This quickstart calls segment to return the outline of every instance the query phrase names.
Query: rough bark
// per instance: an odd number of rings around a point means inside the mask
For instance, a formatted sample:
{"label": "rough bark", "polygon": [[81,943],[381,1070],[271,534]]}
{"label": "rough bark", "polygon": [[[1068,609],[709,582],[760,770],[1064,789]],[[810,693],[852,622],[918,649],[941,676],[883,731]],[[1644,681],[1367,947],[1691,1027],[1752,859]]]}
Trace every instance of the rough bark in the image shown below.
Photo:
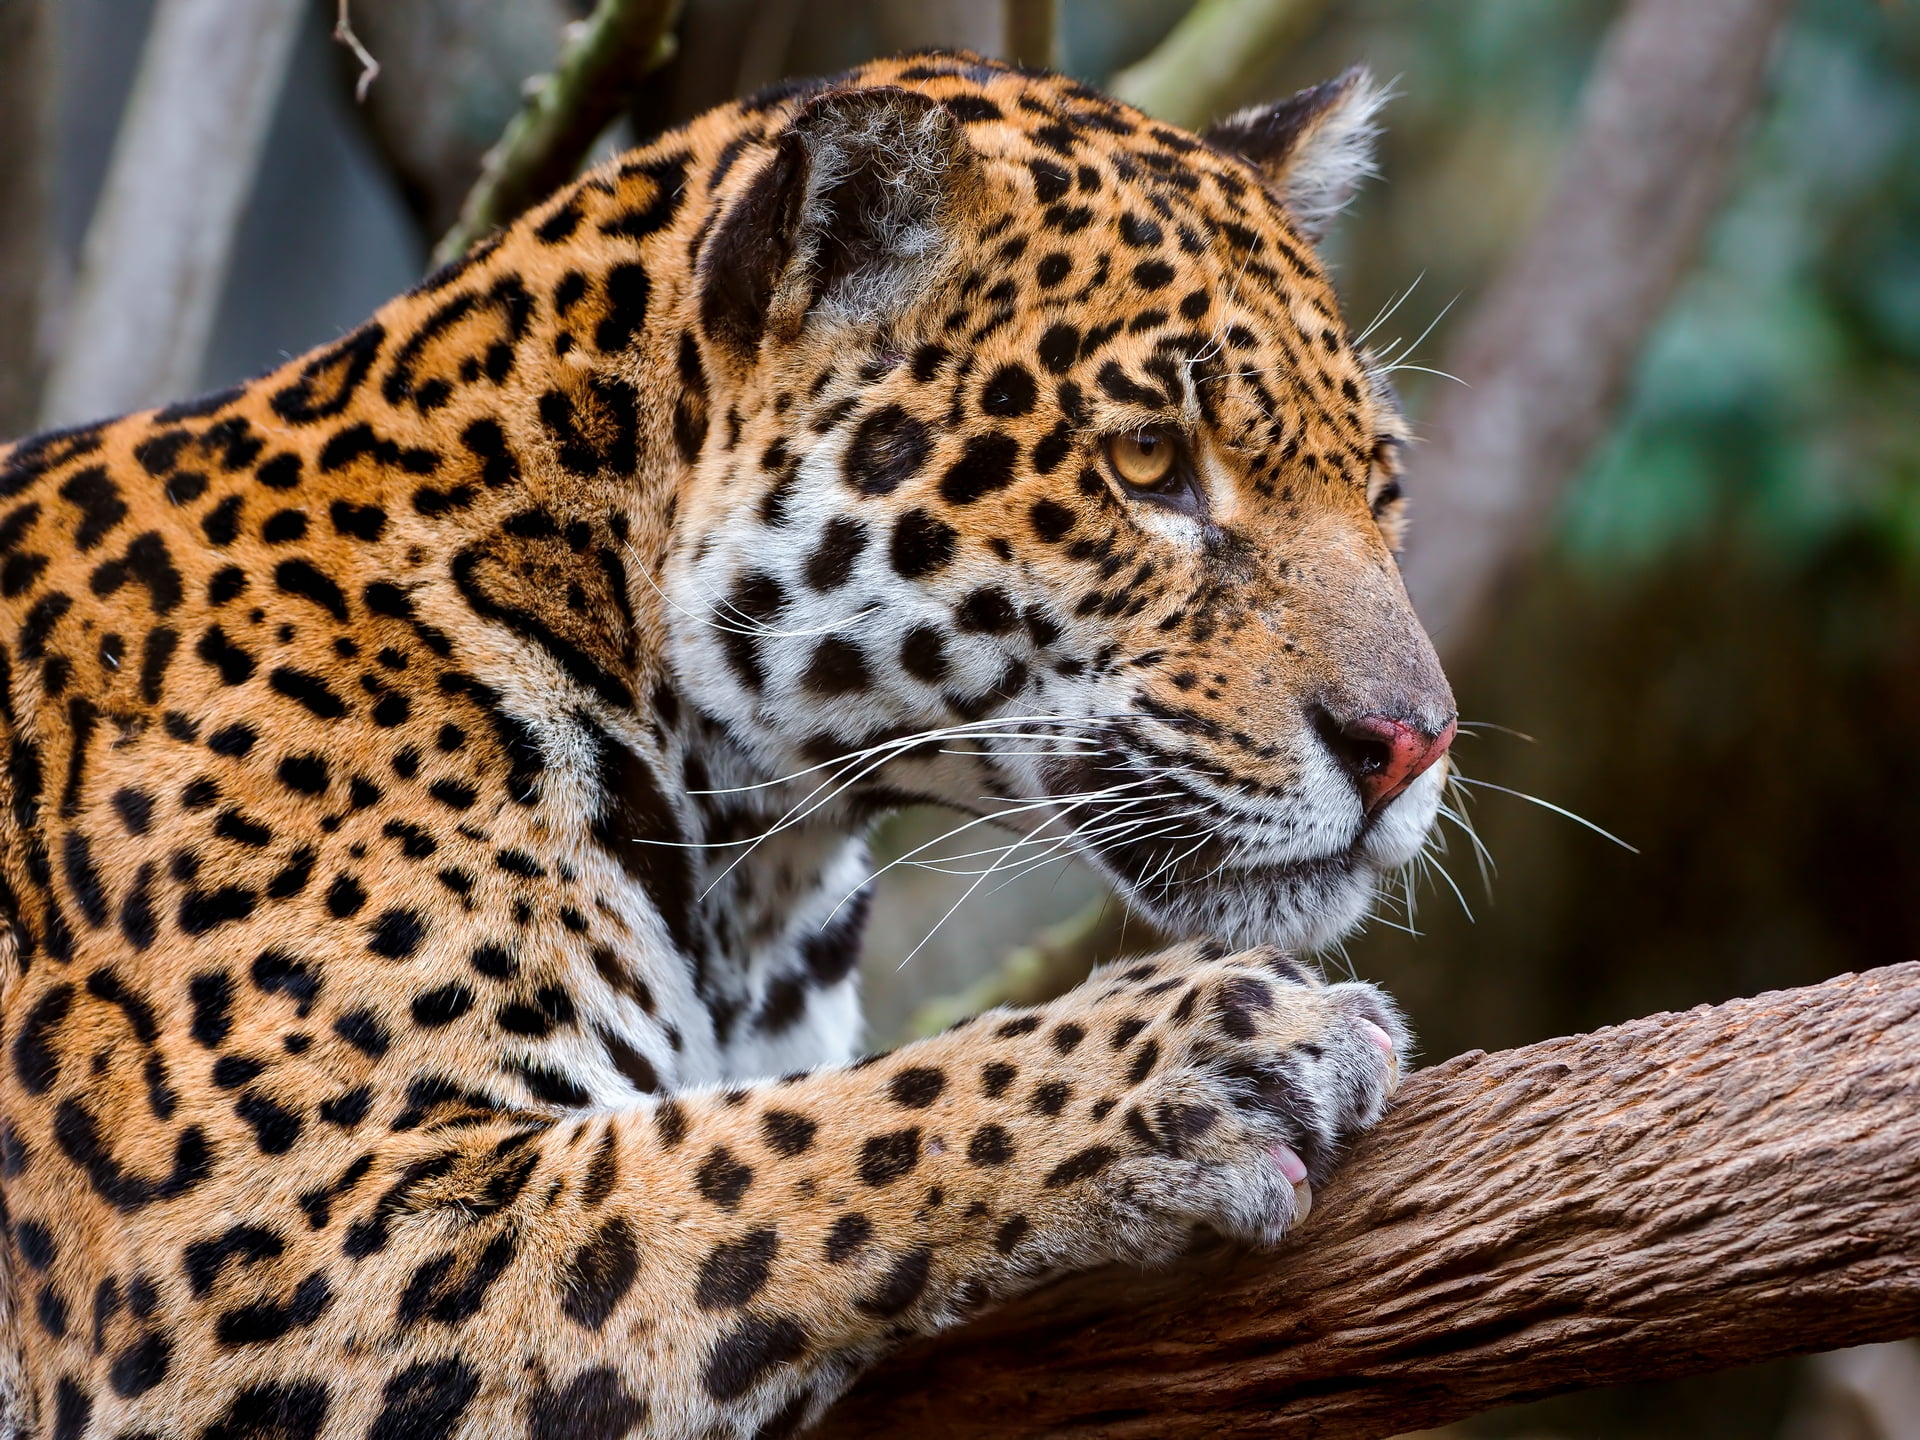
{"label": "rough bark", "polygon": [[32,428],[40,384],[39,319],[49,241],[48,197],[53,20],[51,0],[0,0],[0,440]]}
{"label": "rough bark", "polygon": [[1411,1076],[1386,1119],[1358,1145],[1295,1236],[1271,1256],[1219,1253],[1155,1276],[1112,1270],[1067,1280],[973,1326],[897,1356],[856,1389],[819,1433],[834,1437],[910,1435],[926,1440],[1033,1434],[1121,1437],[1388,1436],[1548,1393],[1667,1376],[1920,1333],[1920,962],[1488,1055],[1473,1051]]}
{"label": "rough bark", "polygon": [[196,389],[236,232],[267,134],[303,8],[300,0],[159,0],[106,179],[86,236],[66,345],[49,378],[41,415],[48,425],[83,421],[179,397]]}
{"label": "rough bark", "polygon": [[1442,367],[1465,383],[1444,388],[1411,465],[1410,488],[1418,508],[1405,566],[1409,592],[1442,653],[1464,650],[1506,577],[1543,541],[1561,493],[1609,424],[1648,335],[1699,248],[1763,86],[1769,54],[1790,0],[1632,0],[1612,28],[1585,92],[1580,122],[1553,190],[1537,223],[1472,313]]}

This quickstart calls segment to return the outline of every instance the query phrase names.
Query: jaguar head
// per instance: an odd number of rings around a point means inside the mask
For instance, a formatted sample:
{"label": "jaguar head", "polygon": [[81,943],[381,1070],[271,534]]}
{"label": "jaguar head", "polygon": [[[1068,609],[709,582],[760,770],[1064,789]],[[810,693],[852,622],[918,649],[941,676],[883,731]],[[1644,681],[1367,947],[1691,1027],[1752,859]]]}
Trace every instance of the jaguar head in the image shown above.
{"label": "jaguar head", "polygon": [[1347,329],[1312,243],[1366,168],[1379,91],[1359,72],[1192,135],[1064,79],[943,55],[892,62],[788,103],[735,173],[721,220],[701,242],[699,334],[718,414],[689,486],[671,569],[677,669],[773,774],[804,770],[839,799],[876,808],[923,798],[994,816],[1043,844],[1075,848],[1167,929],[1304,947],[1331,941],[1363,915],[1382,876],[1415,858],[1435,817],[1456,717],[1453,698],[1396,567],[1403,512],[1396,459],[1406,432],[1382,377]]}

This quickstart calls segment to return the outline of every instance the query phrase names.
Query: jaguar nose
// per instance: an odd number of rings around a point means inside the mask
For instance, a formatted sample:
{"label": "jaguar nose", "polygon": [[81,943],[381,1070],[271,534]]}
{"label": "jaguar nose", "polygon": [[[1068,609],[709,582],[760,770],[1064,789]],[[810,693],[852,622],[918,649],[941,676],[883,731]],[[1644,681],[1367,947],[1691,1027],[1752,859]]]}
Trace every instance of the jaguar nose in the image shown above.
{"label": "jaguar nose", "polygon": [[1451,718],[1437,734],[1407,720],[1375,712],[1344,720],[1323,716],[1321,735],[1333,755],[1349,774],[1359,792],[1364,812],[1370,815],[1402,793],[1416,779],[1444,755],[1456,734],[1457,722]]}

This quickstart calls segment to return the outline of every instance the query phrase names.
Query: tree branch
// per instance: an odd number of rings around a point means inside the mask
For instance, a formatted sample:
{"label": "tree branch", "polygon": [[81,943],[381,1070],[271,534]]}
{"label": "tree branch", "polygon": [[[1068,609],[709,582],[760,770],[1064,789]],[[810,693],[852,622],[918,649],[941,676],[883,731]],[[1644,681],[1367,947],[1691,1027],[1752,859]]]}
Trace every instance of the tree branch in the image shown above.
{"label": "tree branch", "polygon": [[1326,9],[1330,0],[1200,0],[1149,55],[1113,76],[1109,88],[1114,95],[1163,120],[1192,128],[1202,127],[1242,98],[1244,90],[1268,69],[1276,57],[1301,38]]}
{"label": "tree branch", "polygon": [[857,1388],[819,1433],[837,1438],[909,1434],[929,1440],[1031,1434],[1119,1437],[1386,1436],[1551,1393],[1636,1379],[1667,1377],[1920,1332],[1920,1132],[1913,1089],[1920,1074],[1920,963],[1912,963],[1490,1055],[1474,1051],[1410,1077],[1389,1114],[1335,1175],[1303,1229],[1269,1257],[1223,1252],[1157,1276],[1110,1270],[1062,1282],[978,1324],[896,1356]]}
{"label": "tree branch", "polygon": [[681,8],[680,0],[600,0],[590,17],[581,22],[563,51],[553,73],[532,82],[526,103],[484,160],[482,174],[468,194],[459,219],[436,246],[433,258],[436,265],[457,258],[480,237],[510,222],[532,204],[571,178],[596,139],[626,107],[639,80],[672,57],[672,29]]}
{"label": "tree branch", "polygon": [[1418,507],[1405,566],[1409,592],[1442,653],[1464,649],[1514,564],[1533,553],[1546,533],[1560,495],[1612,418],[1647,336],[1696,255],[1762,88],[1768,56],[1790,0],[1632,0],[1610,32],[1585,93],[1581,120],[1556,184],[1534,229],[1479,303],[1444,365],[1465,384],[1446,387],[1423,427],[1428,440],[1414,455],[1411,489]]}
{"label": "tree branch", "polygon": [[[524,106],[526,78],[553,70],[571,17],[568,0],[384,0],[359,2],[352,16],[365,45],[382,67],[359,115],[398,179],[411,209],[429,237],[443,235],[455,224],[489,153]],[[356,85],[366,76],[355,60]]]}
{"label": "tree branch", "polygon": [[1055,64],[1056,0],[1002,0],[1003,30],[1002,57],[1014,63],[1036,67],[1048,67]]}

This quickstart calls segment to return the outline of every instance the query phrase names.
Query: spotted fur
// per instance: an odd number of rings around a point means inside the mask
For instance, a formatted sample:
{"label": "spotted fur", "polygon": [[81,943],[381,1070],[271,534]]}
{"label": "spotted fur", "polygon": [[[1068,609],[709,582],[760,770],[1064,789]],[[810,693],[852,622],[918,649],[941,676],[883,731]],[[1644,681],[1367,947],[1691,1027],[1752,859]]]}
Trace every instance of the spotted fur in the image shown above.
{"label": "spotted fur", "polygon": [[[1266,1244],[1299,1215],[1292,1156],[1316,1178],[1385,1101],[1400,1021],[1370,987],[1324,984],[1280,951],[1338,934],[1432,821],[1439,769],[1371,808],[1327,723],[1378,712],[1439,735],[1453,706],[1396,576],[1398,424],[1287,205],[1316,227],[1351,178],[1374,98],[1354,76],[1196,138],[1060,78],[935,54],[729,105],[591,174],[336,342],[234,390],[0,450],[0,913],[0,1154],[9,1403],[31,1435],[360,1437],[785,1435],[802,1428],[885,1349],[1080,1265],[1173,1258],[1199,1226]],[[1226,936],[1104,971],[1054,1005],[982,1015],[939,1038],[855,1062],[866,825],[921,798],[1063,827],[1134,901],[1177,930]],[[1172,498],[1129,494],[1104,457],[1105,439],[1150,425],[1181,436],[1193,473]]]}

